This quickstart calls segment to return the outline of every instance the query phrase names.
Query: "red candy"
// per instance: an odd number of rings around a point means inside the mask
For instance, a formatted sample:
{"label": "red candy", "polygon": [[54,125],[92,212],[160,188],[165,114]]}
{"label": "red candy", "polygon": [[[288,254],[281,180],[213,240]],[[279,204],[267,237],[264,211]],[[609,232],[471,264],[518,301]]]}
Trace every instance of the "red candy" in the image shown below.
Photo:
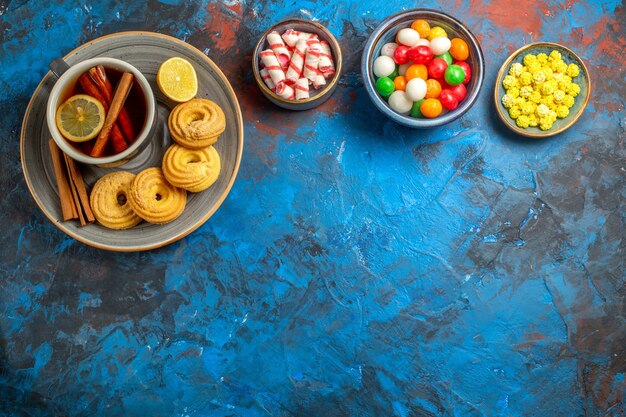
{"label": "red candy", "polygon": [[409,49],[408,54],[408,58],[416,64],[427,64],[433,59],[434,55],[430,47],[424,45],[420,45]]}
{"label": "red candy", "polygon": [[393,60],[397,63],[395,64],[402,65],[406,63],[407,63],[409,59],[408,56],[409,47],[404,45],[399,45],[394,52]]}
{"label": "red candy", "polygon": [[458,105],[459,101],[456,95],[449,89],[443,89],[440,94],[439,97],[442,106],[446,109],[450,111],[456,109]]}
{"label": "red candy", "polygon": [[465,85],[462,83],[456,86],[448,88],[454,93],[460,103],[466,96],[467,92]]}
{"label": "red candy", "polygon": [[462,84],[466,84],[470,81],[471,77],[471,69],[468,63],[464,61],[457,61],[453,63],[460,66],[464,71],[466,75],[465,79],[463,80]]}
{"label": "red candy", "polygon": [[444,75],[447,65],[446,61],[440,58],[433,58],[427,66],[429,77],[437,79],[442,79]]}

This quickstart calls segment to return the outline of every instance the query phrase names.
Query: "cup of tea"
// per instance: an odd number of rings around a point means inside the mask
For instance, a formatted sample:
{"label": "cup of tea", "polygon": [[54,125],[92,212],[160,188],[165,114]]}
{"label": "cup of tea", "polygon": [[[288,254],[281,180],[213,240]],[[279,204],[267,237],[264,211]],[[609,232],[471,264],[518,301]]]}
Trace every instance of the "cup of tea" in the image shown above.
{"label": "cup of tea", "polygon": [[86,60],[69,67],[61,60],[61,69],[53,69],[59,76],[49,95],[46,111],[46,121],[52,137],[60,149],[73,159],[81,163],[100,165],[119,165],[126,162],[141,151],[149,142],[156,125],[156,105],[155,98],[149,83],[145,77],[137,68],[122,60],[105,57],[99,57]]}

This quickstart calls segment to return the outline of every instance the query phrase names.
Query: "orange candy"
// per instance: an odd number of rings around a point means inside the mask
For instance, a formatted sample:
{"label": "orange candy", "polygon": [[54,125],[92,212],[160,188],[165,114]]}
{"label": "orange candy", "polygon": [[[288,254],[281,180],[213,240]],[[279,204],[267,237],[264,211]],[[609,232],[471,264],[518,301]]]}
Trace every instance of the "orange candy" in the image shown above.
{"label": "orange candy", "polygon": [[451,46],[448,52],[455,60],[460,61],[465,61],[469,56],[469,48],[467,43],[463,40],[459,38],[454,38],[450,40]]}
{"label": "orange candy", "polygon": [[442,106],[439,100],[435,98],[427,98],[421,103],[420,110],[423,116],[427,118],[434,118],[440,115],[442,111]]}
{"label": "orange candy", "polygon": [[422,78],[425,82],[428,78],[428,74],[427,67],[422,64],[413,64],[407,68],[405,75],[407,82],[414,78]]}
{"label": "orange candy", "polygon": [[420,19],[417,19],[419,20],[416,20],[411,24],[411,28],[417,31],[419,34],[421,38],[425,38],[429,36],[431,28],[428,22],[424,20]]}
{"label": "orange candy", "polygon": [[442,90],[441,85],[437,80],[431,78],[431,79],[426,80],[426,84],[427,88],[426,95],[425,97],[428,99],[430,98],[434,98],[434,99],[438,98]]}
{"label": "orange candy", "polygon": [[406,87],[407,80],[404,76],[398,75],[400,76],[396,76],[394,79],[395,90],[398,90],[405,91]]}

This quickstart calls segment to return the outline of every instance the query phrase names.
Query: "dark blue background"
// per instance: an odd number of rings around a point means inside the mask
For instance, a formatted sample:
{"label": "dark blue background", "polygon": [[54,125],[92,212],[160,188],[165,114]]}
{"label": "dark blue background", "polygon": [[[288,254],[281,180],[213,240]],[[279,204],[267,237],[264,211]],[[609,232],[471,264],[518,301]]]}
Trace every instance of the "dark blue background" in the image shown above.
{"label": "dark blue background", "polygon": [[[0,1],[0,139],[0,241],[0,415],[67,416],[123,415],[134,416],[624,416],[626,353],[624,242],[625,174],[624,57],[626,12],[620,2],[478,0],[434,2],[226,1],[4,1]],[[19,137],[23,113],[49,62],[93,38],[124,30],[150,30],[175,36],[206,52],[230,78],[244,111],[246,143],[238,179],[224,204],[205,225],[177,243],[148,253],[118,254],[92,249],[64,235],[40,213],[25,184],[19,158]],[[386,16],[410,7],[434,7],[461,19],[481,40],[487,64],[484,88],[475,106],[461,119],[442,128],[426,131],[407,130],[385,119],[367,99],[358,71],[362,47],[371,30]],[[495,117],[492,96],[496,72],[509,53],[530,41],[554,41],[574,49],[587,63],[592,79],[592,95],[586,112],[571,130],[547,140],[528,140],[510,134]],[[250,53],[261,32],[281,19],[295,16],[318,19],[340,39],[347,69],[331,101],[314,110],[294,114],[276,108],[263,98],[250,75]]]}

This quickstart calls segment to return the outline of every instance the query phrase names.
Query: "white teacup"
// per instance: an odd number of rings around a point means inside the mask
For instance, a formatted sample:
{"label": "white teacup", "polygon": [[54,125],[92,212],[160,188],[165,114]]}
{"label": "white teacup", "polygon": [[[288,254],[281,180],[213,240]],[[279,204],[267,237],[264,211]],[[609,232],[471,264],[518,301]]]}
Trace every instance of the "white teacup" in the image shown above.
{"label": "white teacup", "polygon": [[[71,66],[62,73],[51,90],[47,103],[46,116],[47,123],[52,137],[61,150],[73,159],[82,163],[99,165],[123,163],[132,158],[149,143],[156,123],[156,105],[155,98],[149,83],[143,74],[133,66],[126,62],[118,59],[102,57],[86,60]],[[131,72],[134,76],[134,83],[138,84],[145,98],[145,119],[142,127],[133,143],[125,150],[114,155],[95,158],[88,155],[75,148],[59,131],[56,124],[56,113],[61,104],[70,97],[70,92],[75,89],[80,76],[91,68],[99,65],[122,72]]]}

